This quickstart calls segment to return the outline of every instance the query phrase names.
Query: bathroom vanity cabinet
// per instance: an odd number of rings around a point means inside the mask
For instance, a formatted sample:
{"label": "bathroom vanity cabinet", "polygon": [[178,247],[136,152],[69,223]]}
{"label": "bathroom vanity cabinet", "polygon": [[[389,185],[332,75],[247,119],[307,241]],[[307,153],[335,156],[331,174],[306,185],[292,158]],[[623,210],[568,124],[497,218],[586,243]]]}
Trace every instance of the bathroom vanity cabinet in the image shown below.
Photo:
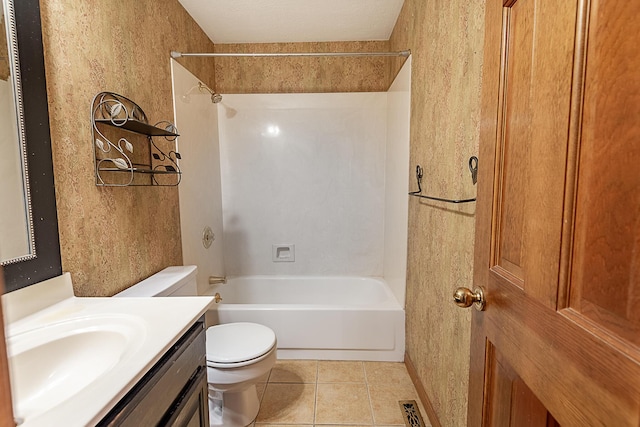
{"label": "bathroom vanity cabinet", "polygon": [[205,334],[204,317],[197,321],[135,386],[125,396],[107,415],[98,425],[102,427],[109,426],[190,426],[209,426]]}

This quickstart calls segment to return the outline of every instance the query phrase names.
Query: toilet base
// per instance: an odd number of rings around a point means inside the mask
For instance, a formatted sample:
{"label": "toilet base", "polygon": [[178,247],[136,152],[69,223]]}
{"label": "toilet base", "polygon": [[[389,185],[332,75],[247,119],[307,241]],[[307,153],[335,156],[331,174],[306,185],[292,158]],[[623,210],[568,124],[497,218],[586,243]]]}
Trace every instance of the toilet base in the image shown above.
{"label": "toilet base", "polygon": [[257,416],[260,406],[256,386],[254,384],[240,391],[227,391],[223,392],[216,390],[209,386],[209,417],[211,426],[238,427],[244,427],[252,423]]}

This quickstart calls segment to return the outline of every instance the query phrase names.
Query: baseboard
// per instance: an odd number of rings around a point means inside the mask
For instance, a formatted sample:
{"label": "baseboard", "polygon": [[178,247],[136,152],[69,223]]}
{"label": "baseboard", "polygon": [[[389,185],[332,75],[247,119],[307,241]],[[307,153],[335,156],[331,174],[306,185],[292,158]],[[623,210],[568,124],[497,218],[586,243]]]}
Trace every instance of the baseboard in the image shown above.
{"label": "baseboard", "polygon": [[410,377],[414,385],[421,403],[422,403],[432,427],[443,427],[439,421],[432,404],[420,380],[416,369],[408,354],[405,352],[404,362]]}

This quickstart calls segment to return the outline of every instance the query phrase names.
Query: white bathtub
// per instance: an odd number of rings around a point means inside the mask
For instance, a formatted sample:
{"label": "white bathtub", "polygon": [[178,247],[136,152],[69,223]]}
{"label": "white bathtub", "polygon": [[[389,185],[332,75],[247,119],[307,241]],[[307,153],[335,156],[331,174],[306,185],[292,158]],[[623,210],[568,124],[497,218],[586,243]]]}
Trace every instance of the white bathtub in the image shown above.
{"label": "white bathtub", "polygon": [[405,313],[383,279],[374,278],[344,277],[261,276],[231,277],[226,284],[212,286],[207,293],[213,295],[218,291],[224,300],[208,313],[209,322],[220,323],[247,321],[263,324],[275,330],[278,342],[278,357],[282,359],[364,360],[381,361],[402,361],[404,357],[404,329]]}

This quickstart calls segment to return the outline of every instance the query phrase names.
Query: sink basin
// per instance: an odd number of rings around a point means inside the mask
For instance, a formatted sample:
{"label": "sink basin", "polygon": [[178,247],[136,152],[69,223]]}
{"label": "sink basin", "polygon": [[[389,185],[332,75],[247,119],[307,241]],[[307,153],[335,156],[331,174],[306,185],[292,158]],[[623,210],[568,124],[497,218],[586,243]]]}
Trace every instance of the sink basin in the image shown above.
{"label": "sink basin", "polygon": [[46,325],[11,336],[8,340],[8,348],[15,416],[23,421],[47,411],[80,392],[98,378],[104,375],[125,358],[136,351],[144,335],[144,323],[135,316],[121,314],[84,317]]}
{"label": "sink basin", "polygon": [[49,427],[53,426],[80,427],[96,425],[123,399],[175,343],[208,308],[213,299],[204,297],[151,298],[74,297],[70,273],[64,274],[1,296],[10,372],[14,414],[21,427]]}

